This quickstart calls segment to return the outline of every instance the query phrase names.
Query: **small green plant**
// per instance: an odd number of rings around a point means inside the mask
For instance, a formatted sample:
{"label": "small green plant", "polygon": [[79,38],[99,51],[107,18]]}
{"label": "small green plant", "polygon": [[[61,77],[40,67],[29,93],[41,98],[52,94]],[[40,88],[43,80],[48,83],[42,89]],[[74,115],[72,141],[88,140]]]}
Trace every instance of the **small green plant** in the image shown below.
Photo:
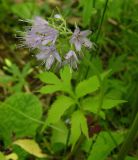
{"label": "small green plant", "polygon": [[[41,94],[50,94],[58,91],[62,92],[63,95],[58,96],[51,106],[48,111],[48,115],[44,124],[41,131],[42,133],[44,132],[46,128],[48,128],[49,124],[56,125],[60,126],[61,131],[61,133],[57,130],[51,131],[54,132],[58,132],[56,133],[58,134],[54,133],[52,135],[54,134],[54,141],[62,143],[67,147],[71,145],[72,150],[71,153],[74,154],[74,148],[76,151],[76,147],[77,145],[79,140],[82,139],[83,135],[85,136],[85,140],[89,141],[89,135],[91,135],[93,131],[94,130],[90,131],[89,128],[87,121],[87,117],[90,115],[92,116],[93,114],[93,120],[97,122],[100,117],[104,120],[106,119],[106,110],[112,109],[120,104],[124,103],[126,101],[113,99],[105,96],[103,97],[102,108],[100,105],[100,94],[99,90],[101,85],[97,76],[93,76],[79,83],[74,87],[71,82],[72,76],[72,74],[69,67],[68,66],[63,69],[60,70],[60,78],[57,77],[54,73],[50,72],[46,72],[42,73],[38,76],[40,80],[48,84],[40,89]],[[99,75],[101,80],[104,81],[105,77],[107,76],[107,72],[100,75]],[[64,142],[62,138],[63,133],[62,132],[64,132]],[[70,157],[70,159],[72,155],[71,154],[68,158]],[[63,128],[61,128],[61,127],[63,124]],[[56,140],[56,135],[57,135],[57,139]]]}
{"label": "small green plant", "polygon": [[[1,77],[0,81],[2,85],[6,88],[7,88],[8,91],[13,93],[16,92],[21,92],[23,88],[29,90],[28,88],[28,84],[26,80],[26,78],[32,71],[31,67],[30,69],[30,65],[29,63],[24,66],[21,72],[19,68],[16,64],[13,64],[9,59],[5,59],[5,66],[3,66],[4,71],[8,73],[6,74],[1,75]],[[13,83],[13,87],[12,85]]]}
{"label": "small green plant", "polygon": [[[136,152],[137,141],[138,120],[137,95],[138,91],[137,74],[137,42],[138,38],[137,29],[137,13],[138,5],[137,0],[96,0],[87,0],[71,1],[71,3],[51,0],[47,1],[10,1],[0,0],[0,23],[1,37],[0,52],[0,68],[0,99],[0,160],[77,160],[105,160],[109,159],[116,160],[137,160],[137,150]],[[12,42],[15,44],[15,39],[12,39],[15,32],[20,37],[22,48],[14,49]],[[31,59],[37,59],[32,63],[26,63],[29,56],[26,47],[34,55]],[[58,14],[53,11],[54,6],[57,6]],[[38,67],[34,67],[36,63],[41,63]],[[23,54],[18,54],[18,49]],[[25,30],[22,28],[26,25]],[[16,59],[17,64],[13,61]],[[5,45],[8,49],[6,51]],[[32,68],[31,64],[34,64]]]}

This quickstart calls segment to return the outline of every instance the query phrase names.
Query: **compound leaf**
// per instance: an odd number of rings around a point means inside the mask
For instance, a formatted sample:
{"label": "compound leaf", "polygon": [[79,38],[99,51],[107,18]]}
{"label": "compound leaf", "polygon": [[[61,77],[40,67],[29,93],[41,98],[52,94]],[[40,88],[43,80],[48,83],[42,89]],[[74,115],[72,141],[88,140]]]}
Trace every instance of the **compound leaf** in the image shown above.
{"label": "compound leaf", "polygon": [[86,119],[83,113],[79,110],[77,111],[76,111],[72,114],[71,121],[71,130],[70,143],[72,144],[72,148],[73,148],[79,138],[81,134],[81,131],[88,139],[88,128]]}
{"label": "compound leaf", "polygon": [[100,85],[99,86],[99,81],[97,77],[95,76],[92,77],[79,83],[76,88],[76,94],[78,98],[82,97],[97,90],[98,89]]}
{"label": "compound leaf", "polygon": [[59,121],[61,117],[64,113],[71,105],[75,104],[75,102],[72,98],[65,96],[59,96],[52,105],[50,109],[49,109],[47,121],[48,125],[50,123],[55,123]]}

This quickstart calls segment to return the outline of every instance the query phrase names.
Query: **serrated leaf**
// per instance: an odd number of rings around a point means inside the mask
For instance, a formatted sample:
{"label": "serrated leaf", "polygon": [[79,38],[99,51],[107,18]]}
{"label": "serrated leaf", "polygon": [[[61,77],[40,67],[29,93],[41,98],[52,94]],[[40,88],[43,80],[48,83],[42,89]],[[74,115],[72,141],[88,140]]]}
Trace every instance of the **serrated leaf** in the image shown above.
{"label": "serrated leaf", "polygon": [[39,146],[34,140],[28,139],[20,139],[16,141],[12,144],[15,144],[19,146],[27,152],[39,158],[43,158],[47,157],[47,154],[42,153],[42,151]]}
{"label": "serrated leaf", "polygon": [[61,90],[61,86],[59,85],[47,85],[43,87],[40,89],[40,91],[41,93],[50,94],[55,92]]}
{"label": "serrated leaf", "polygon": [[[94,98],[92,97],[88,97],[90,98],[86,98],[81,101],[81,104],[84,110],[86,110],[96,114],[98,111],[99,105],[99,101],[98,97],[94,97]],[[102,109],[107,110],[105,109],[110,109],[114,107],[118,106],[118,105],[123,103],[127,101],[121,100],[116,100],[110,99],[105,97],[103,100]],[[101,111],[99,115],[103,118],[105,117],[104,112]]]}
{"label": "serrated leaf", "polygon": [[104,100],[102,108],[105,109],[110,109],[119,105],[120,104],[127,102],[123,100],[120,100],[108,99],[104,99]]}
{"label": "serrated leaf", "polygon": [[72,75],[69,69],[70,68],[66,66],[65,68],[64,66],[64,68],[60,70],[60,74],[61,78],[60,80],[54,73],[50,72],[46,72],[42,73],[38,76],[40,79],[40,80],[49,84],[51,84],[46,86],[45,86],[40,89],[41,94],[42,93],[49,94],[47,93],[52,93],[58,91],[63,91],[67,93],[72,94],[72,90],[71,81]]}
{"label": "serrated leaf", "polygon": [[17,93],[19,94],[15,94],[8,98],[7,99],[4,103],[1,104],[0,109],[0,134],[3,138],[5,143],[8,144],[10,144],[12,139],[11,138],[13,135],[14,134],[17,138],[27,136],[34,136],[36,132],[37,127],[40,125],[40,119],[42,115],[42,110],[41,105],[37,97],[31,94],[21,93]]}
{"label": "serrated leaf", "polygon": [[40,74],[39,73],[38,77],[41,81],[49,84],[59,84],[61,81],[59,79],[54,73],[50,72],[44,72]]}
{"label": "serrated leaf", "polygon": [[84,115],[81,111],[77,110],[79,111],[75,111],[72,115],[71,120],[71,130],[70,143],[72,144],[72,148],[73,148],[79,138],[82,132],[88,139],[88,128],[86,119]]}
{"label": "serrated leaf", "polygon": [[105,160],[112,150],[118,146],[123,140],[124,136],[123,133],[119,132],[114,132],[110,133],[112,134],[112,137],[110,136],[108,132],[101,132],[98,136],[95,143],[94,144],[91,151],[89,156],[88,159],[89,160]]}
{"label": "serrated leaf", "polygon": [[[86,111],[93,112],[91,113],[97,114],[99,105],[99,101],[97,100],[98,101],[94,101],[94,99],[90,97],[89,98],[85,98],[81,103],[82,108]],[[105,113],[102,111],[100,111],[99,116],[104,119],[105,119]]]}
{"label": "serrated leaf", "polygon": [[64,68],[60,70],[60,76],[62,80],[63,81],[67,83],[70,83],[72,76],[71,70],[70,70],[69,66],[65,66]]}
{"label": "serrated leaf", "polygon": [[98,90],[99,86],[100,86],[99,81],[97,77],[98,76],[94,76],[90,78],[79,83],[77,86],[75,91],[78,98],[82,97],[97,90]]}
{"label": "serrated leaf", "polygon": [[49,109],[47,121],[48,125],[50,123],[55,123],[59,121],[61,117],[64,113],[71,105],[75,104],[75,102],[72,98],[65,96],[59,96],[52,105],[50,109]]}
{"label": "serrated leaf", "polygon": [[60,75],[62,83],[62,87],[61,90],[67,92],[68,93],[72,93],[72,89],[71,82],[72,74],[70,69],[69,66],[65,66],[64,68],[60,70]]}

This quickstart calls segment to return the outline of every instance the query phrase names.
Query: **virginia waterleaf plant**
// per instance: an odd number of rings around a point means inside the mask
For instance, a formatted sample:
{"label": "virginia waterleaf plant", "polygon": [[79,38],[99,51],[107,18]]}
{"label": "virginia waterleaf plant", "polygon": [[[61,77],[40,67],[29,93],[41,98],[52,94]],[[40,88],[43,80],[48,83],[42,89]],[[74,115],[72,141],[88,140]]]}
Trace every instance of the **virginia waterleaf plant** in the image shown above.
{"label": "virginia waterleaf plant", "polygon": [[[47,85],[42,87],[39,91],[43,94],[49,94],[53,93],[57,91],[60,91],[64,94],[57,97],[57,98],[53,103],[50,108],[45,122],[45,125],[43,125],[42,132],[44,131],[46,127],[50,124],[55,124],[62,120],[65,124],[68,122],[71,128],[70,141],[71,146],[72,144],[72,150],[82,133],[83,134],[88,138],[90,138],[89,137],[87,121],[86,117],[90,114],[94,114],[96,116],[98,112],[99,103],[98,98],[99,94],[98,89],[99,91],[100,84],[98,79],[97,76],[93,76],[86,80],[82,81],[74,87],[71,83],[72,75],[68,66],[67,66],[60,70],[60,78],[57,77],[54,73],[50,72],[44,72],[39,75],[40,80],[46,83],[47,83]],[[99,116],[103,119],[107,118],[104,111],[112,108],[126,101],[121,100],[117,100],[111,99],[105,96],[104,98],[102,107],[100,111]],[[102,73],[101,76],[103,75]]]}
{"label": "virginia waterleaf plant", "polygon": [[[100,73],[96,73],[91,77],[80,82],[73,84],[72,81],[73,77],[73,73],[78,67],[79,62],[85,57],[85,48],[94,48],[94,43],[89,40],[88,37],[92,32],[89,30],[81,31],[79,27],[75,24],[75,29],[73,33],[71,29],[69,29],[66,22],[62,16],[57,14],[53,17],[51,17],[46,20],[40,17],[36,17],[32,20],[26,20],[30,25],[22,35],[21,38],[22,45],[34,51],[36,59],[44,64],[46,70],[38,75],[38,77],[45,85],[40,88],[39,92],[42,94],[47,94],[60,93],[60,95],[56,96],[55,99],[49,107],[48,112],[45,118],[44,122],[39,120],[33,119],[29,119],[35,122],[40,122],[41,126],[40,134],[44,134],[46,132],[50,132],[51,136],[50,140],[51,144],[49,151],[51,155],[53,154],[52,147],[54,147],[55,143],[62,144],[61,150],[65,152],[63,159],[66,160],[71,158],[77,150],[81,149],[80,145],[81,146],[85,143],[91,143],[89,146],[93,144],[91,134],[90,132],[98,134],[101,131],[101,133],[98,137],[96,141],[98,144],[103,134],[111,138],[112,142],[108,145],[113,147],[109,152],[108,147],[107,147],[106,151],[101,153],[105,155],[104,159],[110,154],[111,150],[115,148],[116,144],[120,144],[122,142],[122,138],[118,139],[115,137],[120,136],[113,133],[114,136],[106,135],[108,133],[100,130],[98,125],[91,130],[88,121],[89,116],[93,117],[94,122],[98,123],[99,119],[106,120],[106,111],[126,102],[122,100],[112,99],[104,94],[103,90],[101,90],[103,83],[108,76],[108,72]],[[14,142],[23,148],[23,149],[32,154],[32,152],[27,146],[36,142],[30,141],[20,141]],[[87,153],[86,159],[90,159],[94,152],[91,147],[86,151]],[[43,156],[47,156],[47,154],[39,154],[39,146],[35,144],[36,148],[38,151],[37,157]],[[113,137],[118,142],[114,144]],[[59,73],[54,73],[58,69]],[[66,150],[71,147],[70,151]],[[104,160],[100,158],[96,160]]]}

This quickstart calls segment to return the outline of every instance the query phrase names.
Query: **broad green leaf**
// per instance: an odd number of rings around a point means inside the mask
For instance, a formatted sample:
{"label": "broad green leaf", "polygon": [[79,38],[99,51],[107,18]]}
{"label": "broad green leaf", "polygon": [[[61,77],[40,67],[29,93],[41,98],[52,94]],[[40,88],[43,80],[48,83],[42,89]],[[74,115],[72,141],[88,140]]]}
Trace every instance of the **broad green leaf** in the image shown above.
{"label": "broad green leaf", "polygon": [[63,121],[60,120],[60,121],[55,124],[56,127],[60,129],[61,130],[54,129],[53,128],[52,133],[51,142],[53,146],[55,143],[61,143],[65,145],[67,140],[68,132],[68,130],[66,126]]}
{"label": "broad green leaf", "polygon": [[[96,114],[98,111],[99,105],[99,101],[98,97],[93,98],[91,97],[87,98],[86,98],[82,100],[81,104],[84,110],[86,110]],[[121,100],[115,100],[107,98],[104,98],[103,102],[102,107],[103,110],[110,109],[114,107],[118,106],[118,105],[123,103],[127,101]],[[99,115],[103,118],[105,117],[104,113],[102,110]]]}
{"label": "broad green leaf", "polygon": [[103,105],[102,108],[105,109],[110,109],[119,105],[126,102],[127,101],[121,100],[108,99],[104,99]]}
{"label": "broad green leaf", "polygon": [[70,72],[72,72],[69,67],[70,66],[65,66],[64,68],[60,70],[60,76],[63,82],[64,80],[65,83],[69,83],[69,85],[72,77],[72,73]]}
{"label": "broad green leaf", "polygon": [[61,86],[59,85],[47,85],[43,87],[40,89],[40,92],[46,94],[50,94],[55,92],[61,90]]}
{"label": "broad green leaf", "polygon": [[78,98],[82,97],[97,90],[98,90],[98,89],[100,85],[99,86],[99,81],[97,77],[95,76],[92,77],[79,83],[77,86],[75,92],[76,90],[76,94]]}
{"label": "broad green leaf", "polygon": [[73,148],[79,138],[82,132],[88,139],[88,130],[87,121],[83,113],[79,110],[77,111],[76,111],[72,114],[71,121],[71,130],[70,143],[72,144],[72,148]]}
{"label": "broad green leaf", "polygon": [[72,75],[71,71],[69,67],[70,66],[65,66],[64,68],[60,70],[60,75],[62,83],[62,85],[61,90],[67,92],[67,93],[71,93],[72,91],[71,81]]}
{"label": "broad green leaf", "polygon": [[88,159],[89,160],[105,160],[114,148],[116,148],[118,145],[122,143],[124,137],[123,133],[119,132],[113,132],[111,133],[112,137],[110,136],[108,132],[101,132],[98,136],[95,143],[94,144],[91,151],[89,156]]}
{"label": "broad green leaf", "polygon": [[[82,108],[86,111],[93,112],[91,113],[97,114],[99,105],[99,101],[98,100],[96,101],[95,102],[94,98],[90,97],[88,98],[86,98],[82,100],[81,104]],[[104,119],[105,119],[105,113],[102,111],[100,111],[99,116]]]}
{"label": "broad green leaf", "polygon": [[38,77],[40,80],[46,83],[51,84],[59,84],[61,81],[59,79],[54,73],[50,72],[44,72],[40,74],[39,73]]}
{"label": "broad green leaf", "polygon": [[50,123],[55,123],[59,121],[61,117],[64,113],[71,105],[75,104],[75,102],[72,98],[65,96],[59,96],[52,105],[50,109],[49,109],[47,121],[48,125]]}
{"label": "broad green leaf", "polygon": [[42,73],[37,77],[39,77],[41,81],[48,83],[49,84],[45,86],[40,89],[41,94],[42,93],[49,94],[47,93],[52,93],[58,91],[64,91],[64,92],[72,94],[72,90],[71,81],[72,75],[70,70],[69,67],[65,66],[67,67],[64,67],[64,68],[60,70],[60,74],[61,78],[60,80],[55,74],[51,72],[46,72]]}
{"label": "broad green leaf", "polygon": [[41,105],[37,97],[31,94],[21,93],[17,93],[19,94],[15,94],[8,98],[7,99],[6,101],[1,104],[0,109],[0,136],[2,136],[4,140],[5,143],[7,144],[11,143],[11,141],[13,134],[14,134],[16,138],[28,136],[34,136],[36,132],[37,127],[39,126],[41,122],[40,119],[42,115],[42,110]]}
{"label": "broad green leaf", "polygon": [[43,153],[42,152],[42,151],[39,146],[34,140],[30,139],[18,139],[20,140],[16,140],[13,144],[15,144],[19,146],[27,152],[39,158],[43,158],[47,157],[47,155]]}

